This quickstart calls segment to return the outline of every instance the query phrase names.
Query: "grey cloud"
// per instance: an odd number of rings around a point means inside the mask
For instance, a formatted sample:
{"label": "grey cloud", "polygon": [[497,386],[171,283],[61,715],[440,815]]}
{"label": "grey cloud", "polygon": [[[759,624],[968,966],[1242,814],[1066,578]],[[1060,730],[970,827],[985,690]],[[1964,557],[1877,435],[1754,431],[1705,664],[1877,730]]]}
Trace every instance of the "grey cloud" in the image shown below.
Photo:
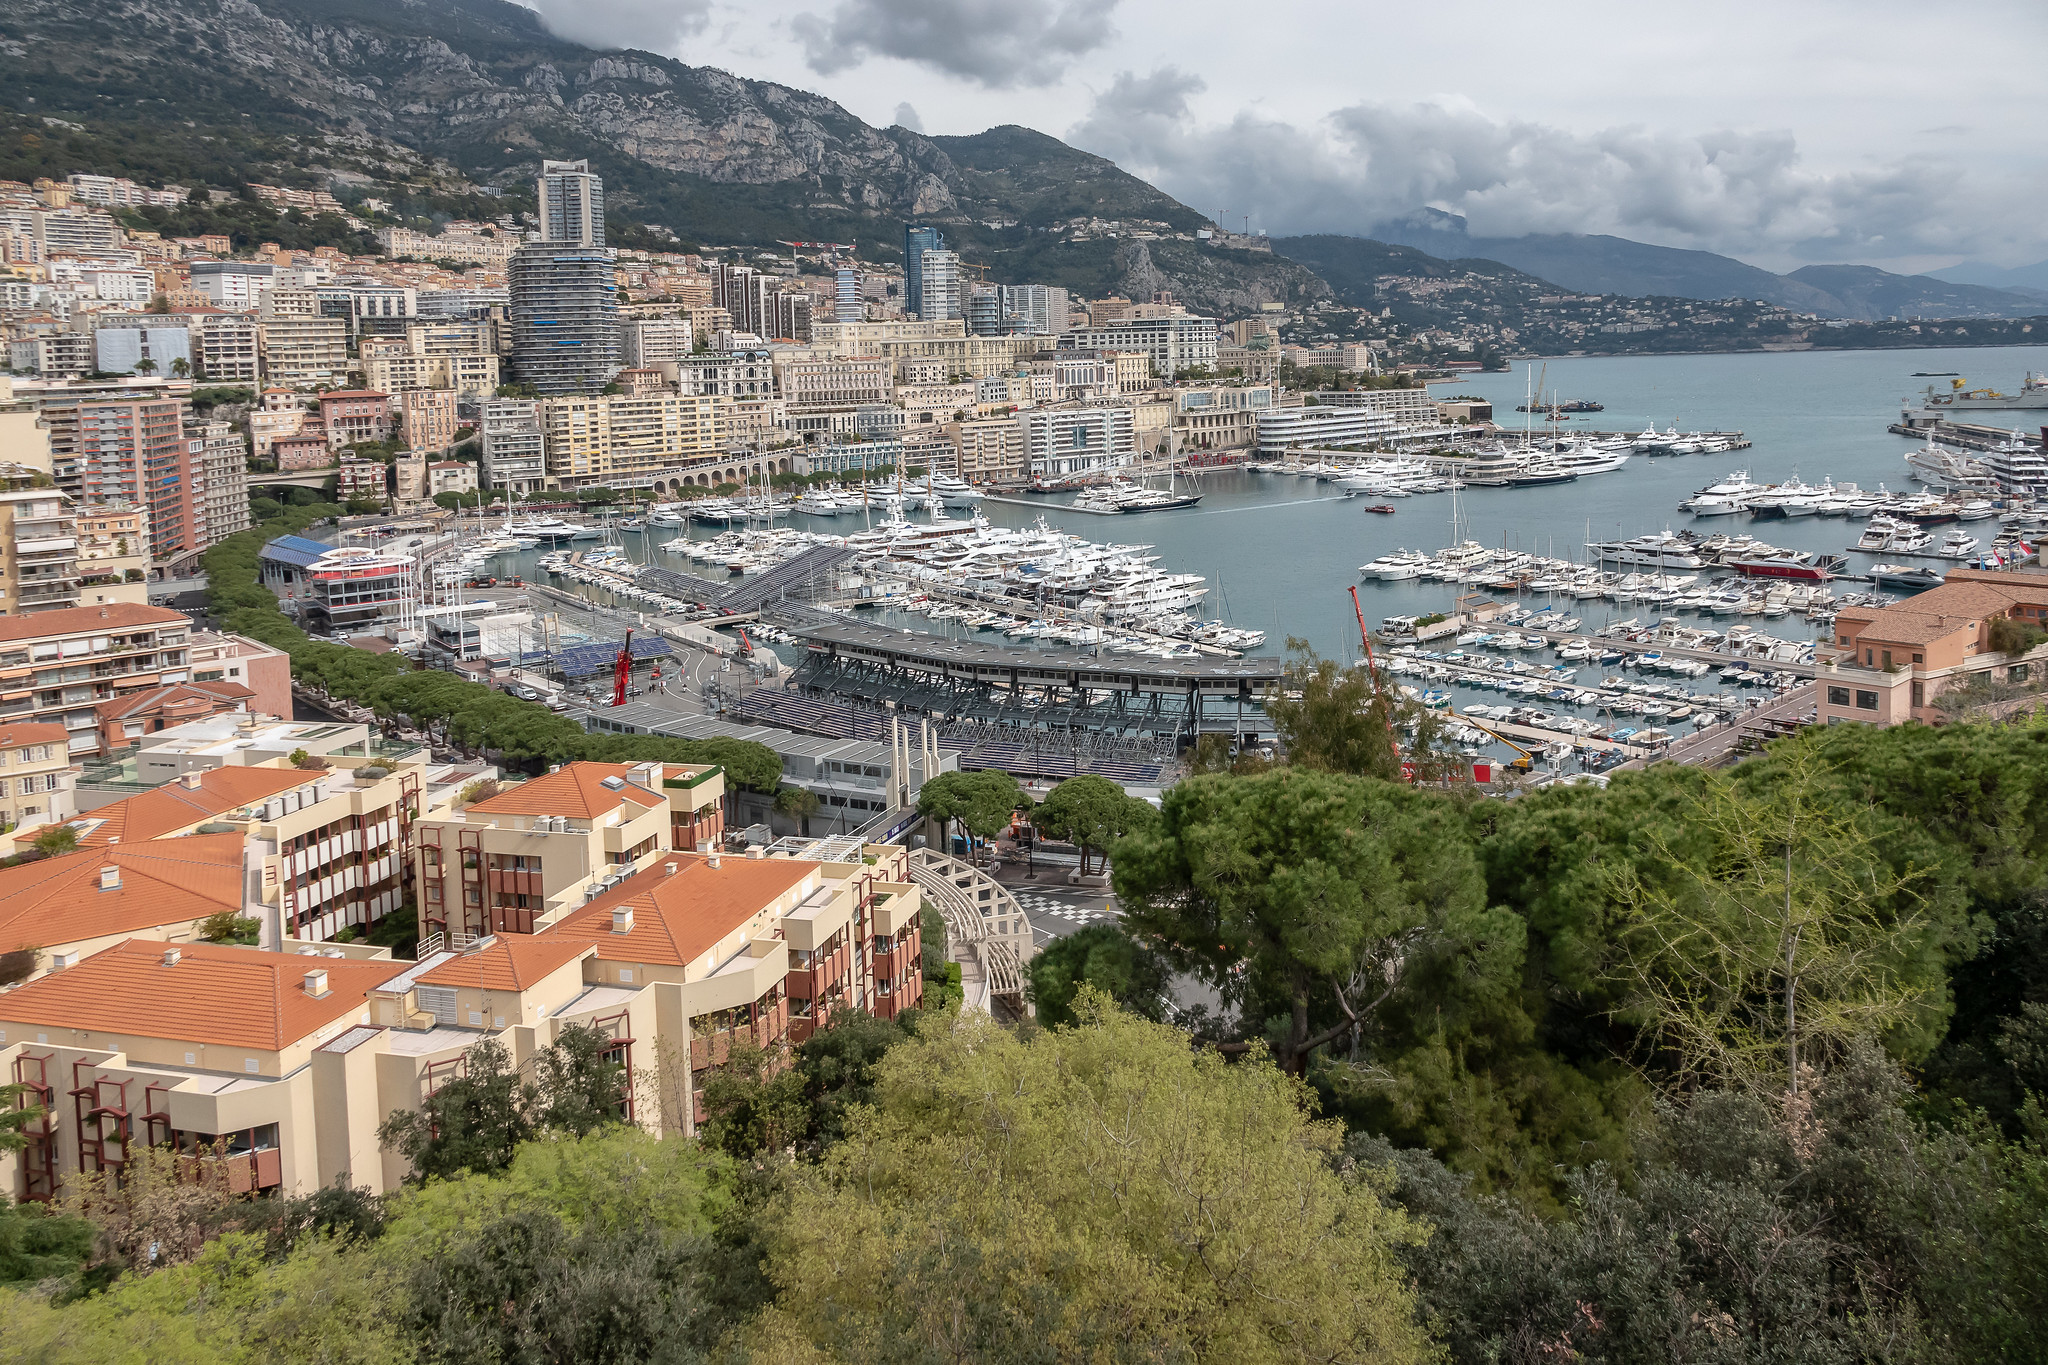
{"label": "grey cloud", "polygon": [[[1774,252],[1806,257],[1895,256],[1917,251],[1995,251],[2026,231],[2024,214],[1993,211],[2001,195],[1965,186],[1963,172],[1946,162],[1918,158],[1879,168],[1825,174],[1805,166],[1789,133],[1721,131],[1686,137],[1629,126],[1582,134],[1528,121],[1497,120],[1470,106],[1357,104],[1304,127],[1244,112],[1224,123],[1201,123],[1188,103],[1203,87],[1198,79],[1168,67],[1144,77],[1125,72],[1099,97],[1068,140],[1112,158],[1185,201],[1232,221],[1245,212],[1274,232],[1357,232],[1425,205],[1464,215],[1474,235],[1509,236],[1546,232],[1606,233],[1664,244],[1729,252]],[[1959,201],[1979,206],[1968,216],[1953,212]]]}
{"label": "grey cloud", "polygon": [[708,25],[712,0],[520,0],[538,13],[549,31],[566,40],[599,49],[633,48],[674,56],[685,39],[702,33]]}
{"label": "grey cloud", "polygon": [[803,46],[808,64],[822,75],[853,68],[870,57],[899,58],[991,88],[1050,85],[1065,77],[1072,60],[1102,47],[1116,34],[1110,18],[1118,0],[841,0],[827,18],[807,12],[791,21],[791,30]]}
{"label": "grey cloud", "polygon": [[902,102],[897,105],[893,115],[893,124],[921,134],[924,130],[921,118],[914,106],[907,102]]}

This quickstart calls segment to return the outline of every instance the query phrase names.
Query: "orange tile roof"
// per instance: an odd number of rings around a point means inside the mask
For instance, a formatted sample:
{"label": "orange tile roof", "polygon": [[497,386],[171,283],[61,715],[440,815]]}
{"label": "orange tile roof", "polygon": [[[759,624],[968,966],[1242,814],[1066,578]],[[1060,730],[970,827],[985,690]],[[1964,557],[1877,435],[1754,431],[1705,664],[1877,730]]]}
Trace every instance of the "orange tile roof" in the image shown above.
{"label": "orange tile roof", "polygon": [[551,937],[507,935],[421,974],[416,980],[431,985],[517,991],[529,989],[551,973],[591,952],[589,943]]}
{"label": "orange tile roof", "polygon": [[189,789],[176,779],[156,789],[82,813],[73,824],[81,829],[80,847],[95,848],[117,843],[132,844],[155,839],[195,826],[226,812],[317,780],[319,772],[284,768],[225,766],[204,771],[199,788]]}
{"label": "orange tile roof", "polygon": [[49,744],[64,745],[68,744],[68,732],[62,725],[25,723],[0,728],[0,749],[29,745]]}
{"label": "orange tile roof", "polygon": [[[666,798],[634,784],[633,765],[580,761],[566,764],[554,771],[510,787],[490,798],[466,808],[487,815],[560,815],[590,820],[609,812],[628,799],[646,807]],[[603,785],[606,777],[622,778],[627,785],[616,790]]]}
{"label": "orange tile roof", "polygon": [[[86,941],[195,921],[225,909],[243,909],[243,836],[221,834],[87,850],[0,869],[0,952]],[[112,865],[121,869],[119,888],[102,890],[99,885],[100,868]]]}
{"label": "orange tile roof", "polygon": [[131,715],[137,711],[157,706],[172,706],[181,702],[202,703],[245,701],[255,698],[254,691],[237,683],[218,681],[164,684],[157,687],[142,689],[123,697],[96,703],[95,708],[103,722]]}
{"label": "orange tile roof", "polygon": [[120,630],[149,625],[190,624],[190,619],[178,611],[132,603],[110,603],[105,605],[61,610],[0,619],[0,642],[43,637],[86,634],[107,630]]}
{"label": "orange tile roof", "polygon": [[[684,966],[694,961],[776,899],[819,870],[820,863],[790,859],[723,858],[715,870],[702,855],[680,853],[641,872],[544,931],[540,938],[561,937],[596,946],[600,957],[610,960]],[[634,911],[634,927],[624,935],[613,932],[613,909],[629,905]],[[679,869],[672,875],[665,871],[670,862]]]}
{"label": "orange tile roof", "polygon": [[[203,943],[177,944],[182,960],[166,966],[164,944],[131,938],[61,971],[0,995],[0,1022],[61,1028],[272,1051],[291,1045],[334,1021],[363,1011],[368,992],[403,972],[406,963],[314,957]],[[328,972],[328,994],[317,999],[304,992],[304,975],[315,968]]]}

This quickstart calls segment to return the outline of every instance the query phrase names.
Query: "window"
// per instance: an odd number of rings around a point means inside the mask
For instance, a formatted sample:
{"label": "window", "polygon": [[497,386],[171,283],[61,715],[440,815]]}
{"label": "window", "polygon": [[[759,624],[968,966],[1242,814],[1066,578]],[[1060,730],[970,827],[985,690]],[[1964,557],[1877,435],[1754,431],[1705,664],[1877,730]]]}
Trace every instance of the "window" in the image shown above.
{"label": "window", "polygon": [[1893,659],[1891,650],[1884,650],[1882,653],[1882,667],[1887,670],[1893,669]]}
{"label": "window", "polygon": [[1867,647],[1864,652],[1866,666],[1871,666],[1874,662],[1873,651]]}
{"label": "window", "polygon": [[1850,691],[1847,687],[1830,686],[1827,690],[1828,705],[1845,707],[1851,705]]}
{"label": "window", "polygon": [[1911,704],[1915,709],[1925,706],[1925,683],[1917,680],[1911,684]]}
{"label": "window", "polygon": [[1878,694],[1873,691],[1858,690],[1855,694],[1855,705],[1857,709],[1877,710],[1879,705]]}

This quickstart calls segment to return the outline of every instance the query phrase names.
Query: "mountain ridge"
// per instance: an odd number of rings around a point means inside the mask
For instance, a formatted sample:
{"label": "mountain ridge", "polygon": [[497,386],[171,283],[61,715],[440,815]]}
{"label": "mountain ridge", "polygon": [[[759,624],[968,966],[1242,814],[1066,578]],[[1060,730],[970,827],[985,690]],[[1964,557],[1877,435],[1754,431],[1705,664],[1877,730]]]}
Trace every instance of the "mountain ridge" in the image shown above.
{"label": "mountain ridge", "polygon": [[1926,276],[1903,276],[1866,266],[1815,265],[1781,275],[1716,253],[1660,246],[1602,234],[1532,234],[1521,237],[1471,237],[1465,218],[1437,210],[1425,209],[1375,225],[1360,235],[1375,240],[1411,246],[1443,259],[1483,258],[1495,260],[1573,290],[1638,297],[1664,296],[1711,300],[1734,298],[1754,299],[1833,318],[1869,321],[1892,315],[1916,314],[1932,317],[2031,317],[2043,313],[2042,301],[2027,294]]}
{"label": "mountain ridge", "polygon": [[[610,202],[687,240],[765,246],[777,239],[858,240],[872,260],[898,256],[904,220],[936,222],[970,259],[986,260],[1003,277],[1111,293],[1133,278],[1164,279],[1198,306],[1247,310],[1326,295],[1322,281],[1289,261],[1197,246],[1191,233],[1206,217],[1111,163],[1029,129],[1006,127],[954,139],[870,126],[833,101],[803,90],[639,51],[596,51],[550,35],[533,12],[506,0],[190,0],[16,0],[0,14],[0,107],[110,126],[145,122],[159,136],[177,125],[160,117],[167,104],[196,140],[230,140],[254,130],[338,142],[383,140],[446,164],[479,186],[518,184],[546,157],[588,157],[605,177]],[[1128,224],[1116,238],[1075,225],[1091,218]],[[1133,252],[1132,229],[1159,235]]]}

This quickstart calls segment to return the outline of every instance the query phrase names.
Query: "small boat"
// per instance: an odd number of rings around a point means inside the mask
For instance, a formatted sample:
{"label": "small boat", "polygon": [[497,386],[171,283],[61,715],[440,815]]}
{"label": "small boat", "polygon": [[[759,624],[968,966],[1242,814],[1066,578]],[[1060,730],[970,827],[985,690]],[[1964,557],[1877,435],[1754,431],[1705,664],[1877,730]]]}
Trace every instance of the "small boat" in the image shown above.
{"label": "small boat", "polygon": [[1392,505],[1386,504],[1367,505],[1363,510],[1371,513],[1382,514],[1392,514],[1396,510]]}

